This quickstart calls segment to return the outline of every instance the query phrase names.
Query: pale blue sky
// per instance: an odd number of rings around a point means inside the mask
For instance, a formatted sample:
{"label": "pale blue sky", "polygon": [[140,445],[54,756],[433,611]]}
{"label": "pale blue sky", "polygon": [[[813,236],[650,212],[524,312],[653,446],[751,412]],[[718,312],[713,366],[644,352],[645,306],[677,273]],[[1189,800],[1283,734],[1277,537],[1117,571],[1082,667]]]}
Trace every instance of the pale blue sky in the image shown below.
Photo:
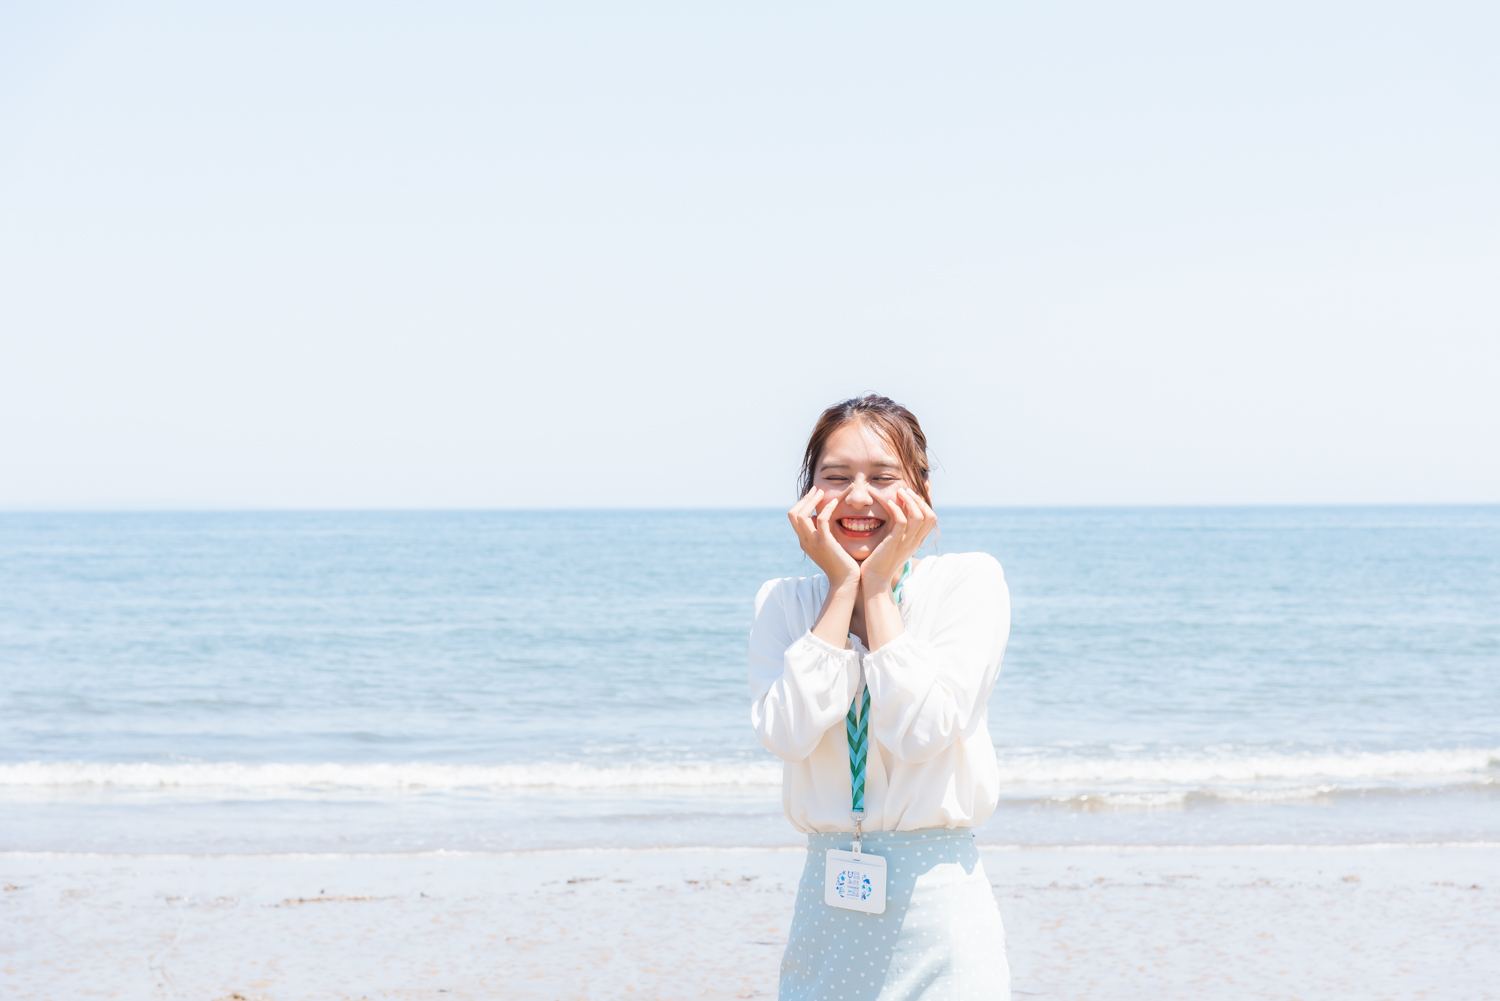
{"label": "pale blue sky", "polygon": [[913,406],[933,439],[939,501],[968,504],[1500,502],[1500,59],[1500,8],[1492,4],[653,4],[1,4],[0,9],[0,506],[742,506],[789,503],[798,451],[816,412],[837,398],[874,388]]}

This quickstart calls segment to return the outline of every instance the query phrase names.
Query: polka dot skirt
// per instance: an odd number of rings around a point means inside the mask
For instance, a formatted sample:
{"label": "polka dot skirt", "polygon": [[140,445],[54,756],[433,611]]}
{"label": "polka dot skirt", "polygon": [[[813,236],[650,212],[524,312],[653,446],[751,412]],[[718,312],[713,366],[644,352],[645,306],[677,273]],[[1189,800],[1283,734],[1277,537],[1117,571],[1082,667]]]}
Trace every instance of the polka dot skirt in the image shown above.
{"label": "polka dot skirt", "polygon": [[809,834],[809,854],[799,886],[790,938],[781,966],[779,1001],[1007,1001],[1011,997],[1001,917],[969,829],[927,829],[903,832],[865,832],[861,850],[887,858],[887,906],[884,914],[874,915],[831,907],[824,902],[825,856],[828,848],[850,849],[850,833]]}

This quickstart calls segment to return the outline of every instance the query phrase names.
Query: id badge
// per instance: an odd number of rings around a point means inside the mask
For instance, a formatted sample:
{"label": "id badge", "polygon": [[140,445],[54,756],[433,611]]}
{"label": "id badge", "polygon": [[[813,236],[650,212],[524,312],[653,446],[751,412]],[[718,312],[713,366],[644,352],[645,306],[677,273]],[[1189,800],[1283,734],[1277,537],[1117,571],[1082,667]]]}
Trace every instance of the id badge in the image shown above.
{"label": "id badge", "polygon": [[826,856],[825,901],[829,906],[882,915],[886,906],[886,858],[868,853],[829,849]]}

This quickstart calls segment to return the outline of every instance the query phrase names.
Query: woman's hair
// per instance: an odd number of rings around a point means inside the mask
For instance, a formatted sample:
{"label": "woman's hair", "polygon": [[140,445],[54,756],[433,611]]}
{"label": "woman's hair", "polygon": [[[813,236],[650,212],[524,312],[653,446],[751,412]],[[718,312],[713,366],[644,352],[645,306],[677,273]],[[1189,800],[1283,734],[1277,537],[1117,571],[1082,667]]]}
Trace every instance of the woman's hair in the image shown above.
{"label": "woman's hair", "polygon": [[842,401],[824,410],[816,423],[807,445],[800,471],[798,497],[803,496],[812,488],[817,463],[828,440],[834,432],[850,423],[859,422],[879,433],[885,439],[901,461],[909,484],[930,507],[931,503],[928,484],[929,470],[926,438],[915,415],[905,407],[886,397],[871,394]]}

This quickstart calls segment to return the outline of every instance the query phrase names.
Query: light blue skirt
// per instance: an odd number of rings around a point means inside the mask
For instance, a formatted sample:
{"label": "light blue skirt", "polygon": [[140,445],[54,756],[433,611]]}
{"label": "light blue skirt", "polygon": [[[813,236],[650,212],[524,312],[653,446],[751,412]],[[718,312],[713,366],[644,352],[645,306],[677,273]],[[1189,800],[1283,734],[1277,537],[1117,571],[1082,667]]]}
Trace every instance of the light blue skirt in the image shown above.
{"label": "light blue skirt", "polygon": [[824,902],[825,856],[829,848],[851,849],[850,833],[810,834],[808,856],[799,885],[790,937],[781,965],[778,1001],[1009,1001],[1010,989],[1001,918],[970,829],[867,832],[861,850],[887,858],[887,904],[884,914],[874,915],[831,907]]}

